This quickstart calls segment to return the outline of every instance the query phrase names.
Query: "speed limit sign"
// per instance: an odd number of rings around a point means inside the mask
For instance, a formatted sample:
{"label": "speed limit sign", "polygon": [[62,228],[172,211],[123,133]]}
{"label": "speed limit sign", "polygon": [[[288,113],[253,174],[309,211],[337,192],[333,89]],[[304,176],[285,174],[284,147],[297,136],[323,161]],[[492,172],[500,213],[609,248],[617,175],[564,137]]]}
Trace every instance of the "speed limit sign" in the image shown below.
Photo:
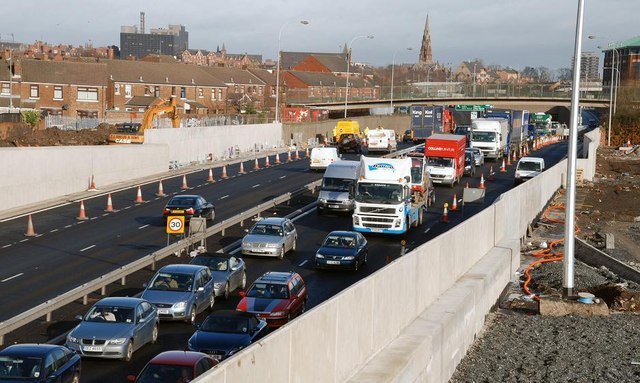
{"label": "speed limit sign", "polygon": [[183,234],[184,232],[184,216],[169,216],[167,219],[167,223],[166,230],[167,234]]}

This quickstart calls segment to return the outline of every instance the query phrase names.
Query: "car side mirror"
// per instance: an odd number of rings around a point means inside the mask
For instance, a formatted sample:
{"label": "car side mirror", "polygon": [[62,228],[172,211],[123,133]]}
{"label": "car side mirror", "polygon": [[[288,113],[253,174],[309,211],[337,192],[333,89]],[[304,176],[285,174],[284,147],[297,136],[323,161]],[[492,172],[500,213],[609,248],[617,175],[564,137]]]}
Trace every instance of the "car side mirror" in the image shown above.
{"label": "car side mirror", "polygon": [[249,231],[249,229],[244,229],[244,230],[247,234]]}
{"label": "car side mirror", "polygon": [[239,295],[242,297],[246,297],[247,295],[246,291],[242,290],[240,292],[239,290]]}
{"label": "car side mirror", "polygon": [[198,287],[197,290],[199,292],[204,291],[204,287],[200,286],[202,287]]}
{"label": "car side mirror", "polygon": [[148,283],[145,282],[145,284],[144,282],[142,286],[145,290],[148,286]]}
{"label": "car side mirror", "polygon": [[146,322],[146,318],[142,317],[138,319],[137,323],[144,323]]}
{"label": "car side mirror", "polygon": [[237,265],[235,265],[230,268],[232,269],[230,270],[235,271],[239,269],[239,266]]}
{"label": "car side mirror", "polygon": [[76,314],[75,319],[79,320],[83,320],[83,316],[81,315],[77,315]]}

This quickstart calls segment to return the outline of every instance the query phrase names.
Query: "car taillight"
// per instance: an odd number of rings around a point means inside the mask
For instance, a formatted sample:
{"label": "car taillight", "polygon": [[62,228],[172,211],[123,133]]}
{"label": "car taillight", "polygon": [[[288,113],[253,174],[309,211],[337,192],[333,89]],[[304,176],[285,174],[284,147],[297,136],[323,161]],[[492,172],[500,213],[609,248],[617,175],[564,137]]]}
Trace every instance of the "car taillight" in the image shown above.
{"label": "car taillight", "polygon": [[163,213],[166,214],[170,214],[171,212],[171,210],[167,208],[165,208]]}
{"label": "car taillight", "polygon": [[187,214],[194,214],[195,212],[194,208],[188,208],[190,209],[186,209],[185,212]]}

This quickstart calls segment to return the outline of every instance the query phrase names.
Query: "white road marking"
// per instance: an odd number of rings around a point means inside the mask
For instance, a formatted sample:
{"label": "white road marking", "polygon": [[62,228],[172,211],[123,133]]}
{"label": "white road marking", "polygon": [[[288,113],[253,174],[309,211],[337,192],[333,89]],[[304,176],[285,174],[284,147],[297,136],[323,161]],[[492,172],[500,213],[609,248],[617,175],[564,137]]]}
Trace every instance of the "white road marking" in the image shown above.
{"label": "white road marking", "polygon": [[221,200],[229,197],[229,195],[225,195],[221,197],[218,199]]}
{"label": "white road marking", "polygon": [[299,267],[302,267],[306,262],[307,264],[308,260],[304,260],[303,262],[299,264]]}
{"label": "white road marking", "polygon": [[92,248],[96,246],[97,245],[92,245],[90,246],[89,246],[85,248],[80,250],[80,252],[83,252]]}
{"label": "white road marking", "polygon": [[281,179],[286,178],[286,175],[282,175],[284,176],[278,177]]}
{"label": "white road marking", "polygon": [[109,213],[103,213],[102,216],[104,217],[109,215]]}
{"label": "white road marking", "polygon": [[22,276],[25,273],[21,273],[17,274],[13,276],[6,278],[0,281],[1,282],[6,282],[12,279]]}
{"label": "white road marking", "polygon": [[138,229],[142,229],[147,227],[150,225],[148,224],[138,227]]}
{"label": "white road marking", "polygon": [[127,206],[123,208],[125,210],[130,208],[132,206]]}
{"label": "white road marking", "polygon": [[28,239],[24,239],[19,241],[20,243],[28,241]]}
{"label": "white road marking", "polygon": [[41,236],[44,234],[37,234],[33,237],[37,237],[36,238]]}
{"label": "white road marking", "polygon": [[99,217],[91,217],[90,220],[94,220],[98,218]]}
{"label": "white road marking", "polygon": [[12,247],[12,244],[8,244],[1,247],[4,248],[2,249],[10,247],[11,245]]}
{"label": "white road marking", "polygon": [[68,228],[72,227],[72,225],[68,225],[63,228]]}
{"label": "white road marking", "polygon": [[60,229],[55,228],[57,229],[54,229],[50,230],[50,233],[53,233],[58,231]]}
{"label": "white road marking", "polygon": [[431,229],[431,227],[427,228],[424,232],[425,234],[429,232]]}
{"label": "white road marking", "polygon": [[260,186],[260,184],[255,184],[257,185],[253,185],[252,188],[255,188]]}

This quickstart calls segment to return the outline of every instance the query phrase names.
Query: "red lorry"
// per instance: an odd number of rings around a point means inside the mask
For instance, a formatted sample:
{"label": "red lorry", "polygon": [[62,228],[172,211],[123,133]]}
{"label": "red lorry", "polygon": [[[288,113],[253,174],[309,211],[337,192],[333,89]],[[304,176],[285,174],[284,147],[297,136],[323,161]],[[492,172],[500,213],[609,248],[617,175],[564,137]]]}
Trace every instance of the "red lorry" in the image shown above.
{"label": "red lorry", "polygon": [[459,183],[464,171],[466,136],[450,134],[434,134],[427,138],[425,144],[425,157],[427,157],[427,169],[431,176],[433,183],[449,184],[452,188],[457,183]]}

